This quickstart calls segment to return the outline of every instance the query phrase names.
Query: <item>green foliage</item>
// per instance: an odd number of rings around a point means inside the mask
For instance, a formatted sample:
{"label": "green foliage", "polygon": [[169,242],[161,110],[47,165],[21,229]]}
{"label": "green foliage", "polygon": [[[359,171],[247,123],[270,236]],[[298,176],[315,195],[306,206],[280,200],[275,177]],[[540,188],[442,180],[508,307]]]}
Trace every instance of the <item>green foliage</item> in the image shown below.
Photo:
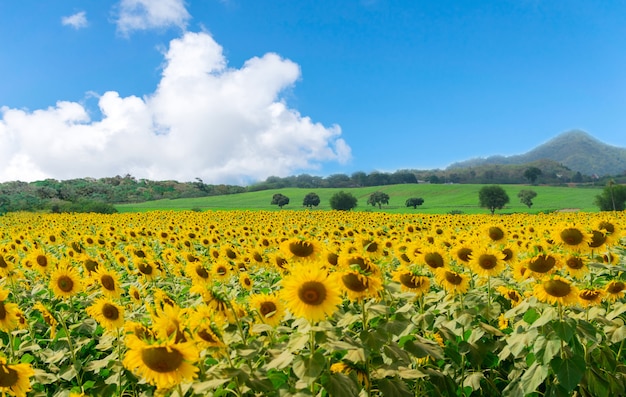
{"label": "green foliage", "polygon": [[278,205],[282,210],[282,207],[288,204],[289,204],[290,199],[286,196],[280,193],[276,193],[275,195],[274,193],[271,203],[273,205]]}
{"label": "green foliage", "polygon": [[542,170],[536,167],[528,167],[524,172],[524,177],[529,180],[530,183],[533,184],[535,183],[538,177],[538,176],[542,175]]}
{"label": "green foliage", "polygon": [[346,211],[351,210],[357,206],[358,200],[355,196],[349,193],[343,191],[339,191],[333,195],[330,199],[330,205],[333,210],[339,210]]}
{"label": "green foliage", "polygon": [[318,194],[313,192],[311,192],[306,195],[303,200],[303,206],[310,208],[314,207],[313,206],[317,207],[320,203],[320,198]]}
{"label": "green foliage", "polygon": [[417,209],[416,208],[424,203],[424,199],[422,198],[410,197],[412,198],[408,198],[405,202],[405,206],[408,207],[413,207],[413,209]]}
{"label": "green foliage", "polygon": [[492,215],[496,209],[501,209],[510,201],[509,197],[503,188],[497,185],[491,185],[482,187],[479,192],[479,202],[481,206],[489,209]]}
{"label": "green foliage", "polygon": [[378,206],[380,210],[382,204],[388,205],[389,203],[389,195],[383,192],[378,191],[373,193],[368,197],[367,204],[374,206]]}
{"label": "green foliage", "polygon": [[524,204],[529,208],[531,208],[533,204],[532,200],[537,196],[536,192],[532,190],[528,190],[524,189],[525,190],[521,190],[516,197],[520,198],[520,202]]}
{"label": "green foliage", "polygon": [[116,208],[111,204],[100,201],[81,198],[75,202],[68,202],[58,201],[51,205],[50,211],[54,213],[89,213],[112,214],[118,212]]}
{"label": "green foliage", "polygon": [[617,185],[611,182],[604,188],[601,194],[596,196],[594,203],[598,206],[601,211],[622,211],[626,209],[626,185]]}

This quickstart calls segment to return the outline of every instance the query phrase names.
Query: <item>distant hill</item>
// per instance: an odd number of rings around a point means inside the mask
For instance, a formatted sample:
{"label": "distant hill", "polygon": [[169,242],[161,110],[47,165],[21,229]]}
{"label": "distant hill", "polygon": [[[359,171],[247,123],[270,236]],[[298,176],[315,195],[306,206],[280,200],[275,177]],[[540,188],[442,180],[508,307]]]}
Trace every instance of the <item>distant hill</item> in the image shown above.
{"label": "distant hill", "polygon": [[611,175],[618,175],[626,171],[626,148],[620,148],[603,143],[587,133],[582,131],[573,131],[560,134],[556,137],[524,154],[509,156],[492,156],[485,158],[477,158],[451,164],[448,169],[473,167],[492,164],[508,165],[513,164],[523,164],[541,160],[552,160],[584,175],[591,175],[596,174],[600,176]]}

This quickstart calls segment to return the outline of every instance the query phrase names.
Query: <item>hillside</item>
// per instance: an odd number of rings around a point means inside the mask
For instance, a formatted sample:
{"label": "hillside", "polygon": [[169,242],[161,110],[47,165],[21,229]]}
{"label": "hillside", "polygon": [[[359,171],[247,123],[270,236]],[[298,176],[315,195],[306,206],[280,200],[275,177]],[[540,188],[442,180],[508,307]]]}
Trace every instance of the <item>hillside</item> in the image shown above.
{"label": "hillside", "polygon": [[586,175],[618,175],[626,171],[626,149],[608,145],[596,139],[584,131],[572,131],[561,134],[556,137],[524,154],[509,156],[493,156],[485,158],[477,158],[455,163],[449,166],[448,169],[475,167],[483,165],[493,165],[498,164],[502,165],[523,164],[541,160],[551,160],[561,164],[576,172]]}

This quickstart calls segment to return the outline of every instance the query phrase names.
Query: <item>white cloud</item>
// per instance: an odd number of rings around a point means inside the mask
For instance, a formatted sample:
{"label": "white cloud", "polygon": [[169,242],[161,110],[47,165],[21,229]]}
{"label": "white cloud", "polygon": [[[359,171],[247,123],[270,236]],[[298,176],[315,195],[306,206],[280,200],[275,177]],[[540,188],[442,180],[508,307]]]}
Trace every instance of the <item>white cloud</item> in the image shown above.
{"label": "white cloud", "polygon": [[79,29],[87,27],[88,23],[86,16],[86,11],[81,11],[74,14],[66,17],[62,17],[61,21],[62,25],[66,26],[70,26],[75,29]]}
{"label": "white cloud", "polygon": [[123,34],[127,34],[135,30],[143,30],[159,28],[178,27],[184,30],[188,21],[191,17],[185,7],[184,0],[121,0],[119,6],[119,12],[116,22],[118,31]]}
{"label": "white cloud", "polygon": [[280,97],[280,93],[294,84],[300,77],[299,65],[272,53],[250,59],[239,69],[228,68],[221,47],[207,33],[186,33],[180,38],[171,41],[165,57],[161,80],[153,93],[143,98],[134,96],[122,97],[115,91],[108,91],[97,99],[102,116],[101,120],[92,120],[84,106],[76,102],[59,102],[53,107],[32,111],[3,107],[0,111],[0,180],[40,180],[45,178],[66,179],[85,177],[103,177],[130,174],[136,177],[157,180],[175,179],[181,181],[192,181],[198,176],[208,183],[243,184],[272,175],[286,176],[298,171],[317,169],[325,162],[345,162],[351,157],[350,148],[341,137],[340,126],[326,127],[290,108]]}

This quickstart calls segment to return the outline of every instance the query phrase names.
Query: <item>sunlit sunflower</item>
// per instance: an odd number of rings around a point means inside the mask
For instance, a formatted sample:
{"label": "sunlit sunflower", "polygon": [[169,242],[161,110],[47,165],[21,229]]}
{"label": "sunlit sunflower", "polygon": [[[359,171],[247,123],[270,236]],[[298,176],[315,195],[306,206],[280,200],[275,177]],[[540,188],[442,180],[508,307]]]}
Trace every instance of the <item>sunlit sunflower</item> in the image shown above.
{"label": "sunlit sunflower", "polygon": [[393,272],[392,279],[400,283],[401,290],[407,292],[413,292],[420,296],[428,292],[430,288],[430,281],[429,277],[420,275],[416,275],[407,267],[401,266]]}
{"label": "sunlit sunflower", "polygon": [[495,276],[499,275],[505,268],[504,255],[501,251],[488,247],[482,247],[473,251],[469,264],[470,268],[477,274],[484,277]]}
{"label": "sunlit sunflower", "polygon": [[500,225],[487,225],[483,227],[484,232],[484,236],[486,236],[490,241],[499,243],[503,243],[507,241],[508,234],[506,228]]}
{"label": "sunlit sunflower", "polygon": [[184,320],[182,317],[182,310],[176,305],[164,305],[157,308],[152,316],[152,327],[159,339],[172,339],[177,342],[184,341],[183,329],[184,327]]}
{"label": "sunlit sunflower", "polygon": [[596,229],[604,233],[605,237],[605,242],[607,245],[611,245],[615,243],[620,239],[622,232],[620,225],[613,219],[607,218],[599,221],[596,226]]}
{"label": "sunlit sunflower", "polygon": [[429,249],[427,249],[423,252],[420,263],[426,264],[429,269],[434,273],[439,269],[445,267],[447,262],[447,254],[442,251],[440,251]]}
{"label": "sunlit sunflower", "polygon": [[579,254],[575,252],[571,252],[573,253],[567,255],[563,255],[561,260],[563,267],[571,276],[575,278],[580,279],[586,275],[589,270],[587,264],[587,257]]}
{"label": "sunlit sunflower", "polygon": [[52,273],[50,281],[50,286],[55,295],[62,298],[68,298],[77,294],[82,290],[82,281],[78,272],[72,265],[66,263],[61,265]]}
{"label": "sunlit sunflower", "polygon": [[121,328],[124,324],[124,308],[111,300],[111,299],[104,297],[98,299],[90,306],[86,308],[87,314],[96,320],[104,329],[111,331]]}
{"label": "sunlit sunflower", "polygon": [[341,373],[345,375],[350,375],[353,371],[356,375],[357,381],[367,390],[369,390],[371,386],[368,371],[361,365],[349,361],[343,362],[338,362],[331,365],[330,368],[331,373]]}
{"label": "sunlit sunflower", "polygon": [[40,249],[36,249],[31,252],[28,256],[28,258],[32,264],[32,268],[36,270],[43,275],[47,274],[53,270],[54,266],[53,257],[49,254]]}
{"label": "sunlit sunflower", "polygon": [[116,299],[120,297],[122,293],[122,290],[119,283],[119,278],[116,272],[111,270],[106,269],[104,266],[99,266],[92,274],[92,276],[97,282],[101,288],[101,292],[106,296],[110,298]]}
{"label": "sunlit sunflower", "polygon": [[373,259],[379,258],[383,255],[384,247],[383,243],[370,236],[365,236],[357,239],[357,246],[361,246],[363,254],[368,256]]}
{"label": "sunlit sunflower", "polygon": [[133,321],[126,321],[123,326],[127,339],[132,338],[137,338],[147,342],[149,340],[154,341],[156,338],[155,333],[151,329],[145,325],[141,323]]}
{"label": "sunlit sunflower", "polygon": [[14,257],[13,255],[4,255],[0,253],[0,276],[5,277],[9,276],[10,275],[14,272],[15,268]]}
{"label": "sunlit sunflower", "polygon": [[153,263],[146,260],[137,260],[137,271],[138,275],[142,276],[145,281],[152,281],[156,279],[160,273],[160,269]]}
{"label": "sunlit sunflower", "polygon": [[563,227],[559,227],[555,228],[552,234],[552,238],[556,244],[562,245],[564,248],[580,252],[588,252],[590,248],[589,245],[592,235],[581,228],[573,224],[568,224]]}
{"label": "sunlit sunflower", "polygon": [[33,307],[33,309],[39,311],[47,325],[50,327],[50,339],[54,339],[56,335],[56,328],[58,324],[57,320],[55,318],[47,309],[41,302],[36,302]]}
{"label": "sunlit sunflower", "polygon": [[34,371],[30,364],[20,363],[22,364],[7,364],[6,359],[1,357],[0,358],[0,391],[3,395],[7,394],[11,396],[22,397],[26,397],[27,393],[32,389],[30,382],[30,378],[34,376]]}
{"label": "sunlit sunflower", "polygon": [[540,254],[524,261],[520,266],[527,268],[530,273],[527,277],[533,277],[537,279],[540,279],[549,275],[553,273],[561,266],[560,258],[556,255],[550,254]]}
{"label": "sunlit sunflower", "polygon": [[350,301],[360,301],[367,298],[379,299],[379,295],[382,290],[382,282],[379,276],[368,276],[356,271],[347,271],[332,275],[339,278],[342,289]]}
{"label": "sunlit sunflower", "polygon": [[130,285],[128,293],[132,301],[137,304],[142,304],[143,302],[143,297],[141,292],[136,285]]}
{"label": "sunlit sunflower", "polygon": [[590,239],[588,243],[589,247],[593,250],[597,250],[603,247],[607,242],[607,235],[604,230],[593,230],[590,233],[591,235]]}
{"label": "sunlit sunflower", "polygon": [[207,283],[211,281],[211,276],[209,268],[201,261],[197,261],[195,262],[188,262],[185,268],[185,274],[192,279],[192,283]]}
{"label": "sunlit sunflower", "polygon": [[453,294],[462,294],[467,292],[469,288],[469,278],[467,275],[463,274],[443,268],[441,268],[436,271],[436,279],[439,284],[447,291]]}
{"label": "sunlit sunflower", "polygon": [[610,301],[615,301],[622,298],[626,293],[626,284],[622,281],[617,280],[613,280],[608,283],[605,287],[606,299]]}
{"label": "sunlit sunflower", "polygon": [[151,344],[138,338],[131,338],[126,341],[128,349],[123,360],[123,366],[140,378],[160,389],[169,389],[183,382],[189,382],[196,378],[198,369],[194,364],[198,360],[199,354],[193,343],[188,342],[182,343],[164,342]]}
{"label": "sunlit sunflower", "polygon": [[523,299],[523,298],[517,290],[505,287],[506,286],[500,286],[496,288],[497,292],[498,292],[510,302],[512,307],[514,307],[518,305]]}
{"label": "sunlit sunflower", "polygon": [[280,296],[292,313],[298,317],[303,317],[312,322],[320,321],[333,314],[338,306],[342,301],[341,294],[341,289],[335,277],[330,277],[326,271],[317,266],[296,266],[291,273],[283,278],[281,282],[283,288],[280,292]]}
{"label": "sunlit sunflower", "polygon": [[241,287],[246,290],[249,291],[251,290],[253,285],[253,281],[250,277],[250,275],[246,272],[241,272],[240,271],[238,280]]}
{"label": "sunlit sunflower", "polygon": [[555,276],[552,278],[543,280],[543,281],[536,284],[533,289],[533,293],[539,301],[545,302],[551,304],[557,304],[565,306],[573,305],[578,303],[578,289],[565,278],[559,276]]}
{"label": "sunlit sunflower", "polygon": [[452,255],[454,259],[463,263],[469,263],[474,249],[470,244],[462,244],[451,249]]}
{"label": "sunlit sunflower", "polygon": [[18,316],[20,312],[18,305],[10,302],[6,302],[7,297],[8,299],[9,292],[3,288],[0,287],[0,330],[7,332],[11,332],[18,326],[19,318]]}
{"label": "sunlit sunflower", "polygon": [[375,264],[369,257],[355,254],[351,255],[345,255],[341,254],[339,259],[341,267],[346,270],[354,270],[367,275],[380,275],[381,271],[378,265]]}
{"label": "sunlit sunflower", "polygon": [[586,288],[579,291],[578,295],[580,304],[584,307],[587,307],[601,304],[603,299],[606,292],[602,290],[590,288]]}
{"label": "sunlit sunflower", "polygon": [[286,240],[281,243],[279,248],[285,259],[297,262],[305,262],[314,261],[318,259],[322,251],[322,248],[319,242],[311,239],[306,240],[295,237]]}
{"label": "sunlit sunflower", "polygon": [[504,313],[501,313],[498,318],[498,325],[499,329],[504,330],[508,328],[509,326],[509,321],[507,317],[505,317]]}
{"label": "sunlit sunflower", "polygon": [[267,324],[273,327],[277,327],[285,316],[285,304],[280,300],[276,294],[256,294],[250,296],[248,301],[251,312],[252,310],[258,317],[260,322]]}
{"label": "sunlit sunflower", "polygon": [[220,259],[213,264],[211,268],[211,274],[213,279],[216,280],[225,282],[230,278],[231,274],[231,264],[225,259]]}

